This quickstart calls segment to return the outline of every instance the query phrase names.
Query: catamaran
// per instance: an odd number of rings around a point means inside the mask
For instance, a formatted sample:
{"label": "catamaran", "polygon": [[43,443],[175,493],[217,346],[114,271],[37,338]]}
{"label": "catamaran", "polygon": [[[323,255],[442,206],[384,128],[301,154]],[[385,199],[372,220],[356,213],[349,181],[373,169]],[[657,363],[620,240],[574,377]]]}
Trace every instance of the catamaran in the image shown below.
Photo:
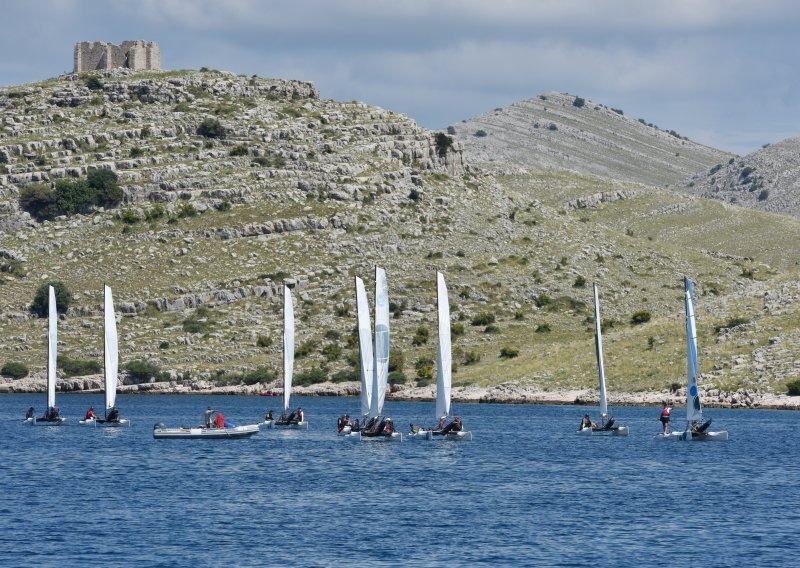
{"label": "catamaran", "polygon": [[415,438],[461,441],[472,441],[472,433],[464,430],[460,417],[454,417],[449,424],[445,424],[451,417],[451,399],[452,365],[450,318],[448,294],[444,277],[441,273],[437,272],[438,341],[436,403],[436,417],[443,427],[420,429],[410,435]]}
{"label": "catamaran", "polygon": [[282,413],[279,418],[272,420],[266,420],[261,424],[269,428],[286,428],[307,430],[309,426],[308,422],[304,420],[301,409],[288,415],[292,386],[295,344],[295,326],[292,295],[289,287],[284,284],[284,320],[283,343],[283,372],[284,380]]}
{"label": "catamaran", "polygon": [[349,417],[344,417],[338,428],[338,435],[361,439],[360,428],[369,420],[372,391],[373,371],[374,362],[373,357],[372,334],[368,302],[363,280],[355,276],[357,320],[359,343],[360,377],[361,386],[360,409],[360,418],[356,424],[349,423]]}
{"label": "catamaran", "polygon": [[55,292],[53,286],[48,286],[48,356],[47,379],[47,408],[43,416],[39,417],[33,415],[25,419],[24,424],[54,426],[65,424],[66,418],[61,416],[55,402],[56,386],[57,354],[57,310]]}
{"label": "catamaran", "polygon": [[728,431],[708,431],[711,420],[704,421],[702,407],[697,382],[699,371],[698,363],[696,329],[693,295],[693,287],[691,281],[686,277],[684,278],[687,339],[687,405],[686,428],[683,432],[677,433],[677,439],[688,441],[728,441]]}
{"label": "catamaran", "polygon": [[375,330],[374,341],[371,396],[367,424],[361,430],[361,440],[373,440],[402,441],[402,434],[396,431],[391,418],[381,416],[388,386],[389,344],[389,309],[388,286],[384,269],[376,267],[375,272]]}
{"label": "catamaran", "polygon": [[599,391],[600,423],[596,425],[586,425],[582,423],[581,427],[578,431],[579,434],[608,434],[622,436],[629,436],[629,427],[621,425],[616,425],[614,417],[609,417],[608,412],[607,397],[603,358],[601,324],[599,309],[599,304],[597,287],[593,283],[594,307],[595,333],[595,344],[599,378]]}
{"label": "catamaran", "polygon": [[93,415],[78,422],[83,425],[106,426],[111,427],[130,426],[130,420],[121,418],[115,404],[118,381],[119,358],[118,349],[118,337],[112,292],[110,286],[104,285],[104,377],[105,411],[104,419]]}

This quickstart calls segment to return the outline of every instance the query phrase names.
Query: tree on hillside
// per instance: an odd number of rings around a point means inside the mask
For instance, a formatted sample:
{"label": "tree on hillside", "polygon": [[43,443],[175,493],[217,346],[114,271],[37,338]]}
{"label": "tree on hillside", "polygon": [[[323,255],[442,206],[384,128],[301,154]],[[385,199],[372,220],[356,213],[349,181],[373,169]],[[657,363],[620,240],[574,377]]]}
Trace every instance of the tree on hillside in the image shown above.
{"label": "tree on hillside", "polygon": [[50,281],[41,284],[37,289],[32,303],[30,309],[32,313],[40,317],[46,317],[48,314],[49,290],[49,286],[53,286],[55,292],[57,309],[58,313],[65,313],[72,301],[72,293],[62,281]]}
{"label": "tree on hillside", "polygon": [[95,169],[88,172],[87,181],[88,185],[95,190],[96,198],[96,204],[106,207],[113,207],[119,204],[123,198],[123,192],[118,183],[118,177],[116,173],[108,169]]}

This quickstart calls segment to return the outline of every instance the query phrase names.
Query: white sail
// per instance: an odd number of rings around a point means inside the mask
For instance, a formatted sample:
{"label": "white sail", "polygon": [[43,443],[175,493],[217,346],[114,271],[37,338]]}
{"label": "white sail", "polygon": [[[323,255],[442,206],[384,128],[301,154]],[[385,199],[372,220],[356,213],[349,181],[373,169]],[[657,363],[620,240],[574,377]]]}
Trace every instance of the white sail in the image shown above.
{"label": "white sail", "polygon": [[593,284],[594,296],[595,341],[596,347],[596,353],[599,376],[599,392],[600,412],[601,418],[605,421],[608,414],[607,398],[604,369],[602,344],[601,325],[599,310],[598,294],[596,285]]}
{"label": "white sail", "polygon": [[696,330],[692,285],[689,279],[685,278],[685,296],[687,344],[687,422],[696,421],[702,421],[702,408],[697,384],[698,372]]}
{"label": "white sail", "polygon": [[381,415],[385,398],[388,382],[389,346],[389,309],[388,286],[384,269],[376,267],[375,286],[375,332],[372,398],[370,406],[370,417],[376,417]]}
{"label": "white sail", "polygon": [[57,310],[55,292],[53,286],[49,286],[48,311],[48,400],[48,408],[55,406],[56,379],[57,361]]}
{"label": "white sail", "polygon": [[105,384],[105,403],[106,411],[115,406],[116,393],[118,381],[118,340],[117,329],[112,292],[109,286],[104,286],[104,362]]}
{"label": "white sail", "polygon": [[361,401],[361,415],[366,416],[370,414],[373,374],[373,357],[372,334],[368,302],[365,287],[362,279],[355,277],[358,328],[360,357]]}
{"label": "white sail", "polygon": [[447,417],[450,413],[451,383],[452,368],[450,318],[448,293],[443,275],[437,271],[438,335],[437,380],[436,419]]}
{"label": "white sail", "polygon": [[289,287],[284,285],[284,322],[283,345],[283,360],[284,382],[283,407],[284,413],[288,411],[291,393],[295,345],[295,340],[294,336],[295,332],[292,296]]}

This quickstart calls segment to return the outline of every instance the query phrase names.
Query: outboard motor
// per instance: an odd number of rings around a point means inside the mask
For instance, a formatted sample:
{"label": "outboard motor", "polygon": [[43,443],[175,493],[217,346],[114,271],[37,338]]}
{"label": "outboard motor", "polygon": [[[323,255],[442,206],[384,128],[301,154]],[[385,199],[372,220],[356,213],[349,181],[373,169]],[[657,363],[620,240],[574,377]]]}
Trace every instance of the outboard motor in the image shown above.
{"label": "outboard motor", "polygon": [[162,423],[156,423],[154,426],[154,430],[160,429],[164,429],[166,426]]}

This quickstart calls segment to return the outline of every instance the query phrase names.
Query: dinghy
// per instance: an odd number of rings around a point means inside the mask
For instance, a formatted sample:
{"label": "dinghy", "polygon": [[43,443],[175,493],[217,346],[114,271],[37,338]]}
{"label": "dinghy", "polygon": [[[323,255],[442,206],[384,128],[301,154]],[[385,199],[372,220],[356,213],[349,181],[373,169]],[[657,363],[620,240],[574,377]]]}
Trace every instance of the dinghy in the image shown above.
{"label": "dinghy", "polygon": [[449,424],[445,424],[451,417],[451,400],[452,364],[450,318],[448,294],[444,277],[441,273],[437,272],[438,341],[436,401],[435,415],[444,428],[430,428],[414,431],[409,435],[415,439],[461,441],[472,441],[472,433],[464,430],[460,417],[454,417]]}
{"label": "dinghy", "polygon": [[684,280],[685,288],[685,298],[687,341],[687,406],[686,429],[676,435],[667,435],[671,438],[675,438],[686,441],[728,441],[728,431],[708,431],[712,420],[704,420],[697,382],[699,373],[697,351],[696,327],[693,297],[693,289],[691,281],[685,276]]}
{"label": "dinghy", "polygon": [[360,440],[402,441],[402,434],[396,431],[391,418],[381,416],[388,384],[389,344],[389,309],[388,286],[384,269],[376,267],[375,272],[375,328],[373,358],[371,395],[367,424],[360,431]]}
{"label": "dinghy", "polygon": [[152,436],[156,439],[220,439],[243,438],[250,437],[259,432],[259,428],[257,424],[219,428],[209,428],[201,427],[185,428],[181,427],[177,428],[170,428],[166,427],[162,424],[155,424]]}
{"label": "dinghy", "polygon": [[66,421],[65,417],[60,416],[55,400],[56,390],[57,348],[57,310],[55,294],[53,286],[48,286],[48,355],[47,378],[47,408],[44,415],[40,417],[32,416],[23,420],[24,423],[33,425],[54,426],[63,425]]}
{"label": "dinghy", "polygon": [[260,425],[270,428],[297,429],[307,430],[309,426],[307,421],[297,418],[295,412],[288,414],[292,385],[295,343],[295,326],[292,295],[288,286],[284,285],[284,321],[283,344],[283,373],[284,377],[283,404],[281,416],[271,421],[265,421]]}
{"label": "dinghy", "polygon": [[361,383],[360,414],[361,418],[358,422],[358,427],[351,424],[344,424],[336,429],[339,436],[344,436],[354,439],[360,439],[361,426],[369,420],[372,391],[373,371],[373,363],[372,332],[369,311],[368,301],[363,280],[359,277],[355,277],[357,321],[359,344],[360,378]]}
{"label": "dinghy", "polygon": [[578,430],[578,434],[585,435],[604,435],[629,436],[629,427],[622,425],[617,425],[614,418],[608,416],[607,396],[605,378],[602,345],[602,338],[597,287],[593,283],[594,307],[595,333],[595,343],[599,377],[599,391],[600,423],[589,426],[583,426]]}
{"label": "dinghy", "polygon": [[107,284],[104,288],[104,382],[105,404],[105,418],[96,417],[86,418],[78,422],[83,425],[87,425],[111,427],[130,426],[130,420],[119,417],[119,412],[115,405],[119,364],[117,327],[111,288]]}

